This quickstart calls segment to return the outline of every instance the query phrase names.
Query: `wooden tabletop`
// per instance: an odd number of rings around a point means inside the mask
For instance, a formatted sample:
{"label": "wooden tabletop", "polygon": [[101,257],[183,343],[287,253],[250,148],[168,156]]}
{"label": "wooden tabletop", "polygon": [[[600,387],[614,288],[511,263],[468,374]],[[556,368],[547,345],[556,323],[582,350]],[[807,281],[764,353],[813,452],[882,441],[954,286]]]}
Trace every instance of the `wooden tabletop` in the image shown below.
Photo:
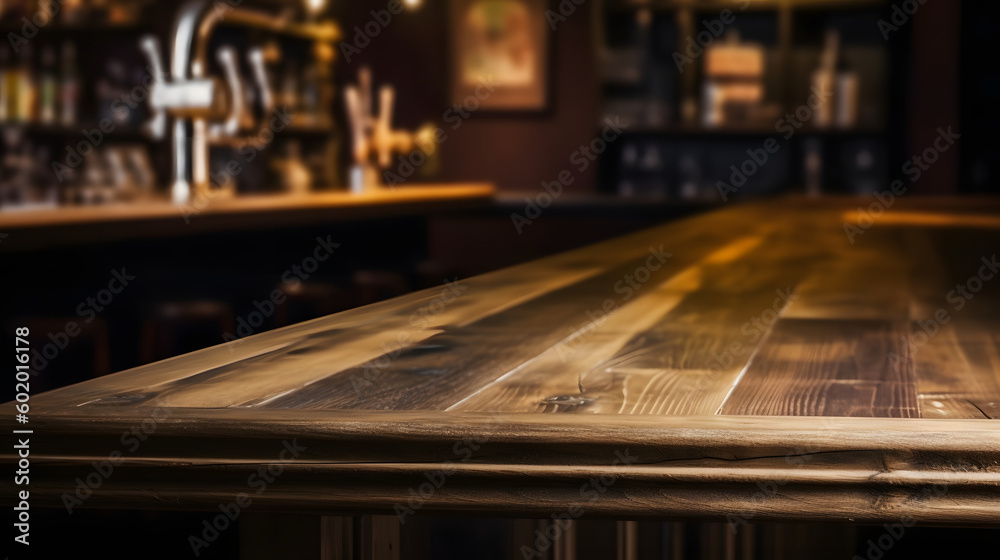
{"label": "wooden tabletop", "polygon": [[[886,522],[908,516],[922,523],[1000,525],[1000,403],[1000,265],[1000,206],[990,201],[897,200],[883,213],[873,199],[787,199],[732,206],[597,245],[237,341],[32,397],[32,497],[54,506],[109,453],[121,451],[120,462],[85,506],[212,509],[247,489],[248,475],[281,460],[282,475],[253,501],[262,509],[319,513],[399,511],[401,505],[435,511],[547,515],[575,508],[591,515]],[[152,428],[134,450],[123,436],[138,425]],[[430,480],[434,484],[414,502],[412,491]],[[5,449],[2,461],[12,468],[16,457]],[[4,418],[7,429],[25,428]]]}

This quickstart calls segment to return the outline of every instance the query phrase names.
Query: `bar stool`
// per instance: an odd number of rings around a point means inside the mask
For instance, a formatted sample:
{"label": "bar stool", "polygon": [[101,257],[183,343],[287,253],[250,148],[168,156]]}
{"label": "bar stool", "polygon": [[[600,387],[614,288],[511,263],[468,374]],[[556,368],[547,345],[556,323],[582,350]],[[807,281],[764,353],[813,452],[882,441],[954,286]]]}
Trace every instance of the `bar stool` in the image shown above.
{"label": "bar stool", "polygon": [[5,332],[14,333],[16,328],[25,327],[29,329],[28,341],[31,349],[29,365],[34,374],[31,381],[31,392],[36,393],[57,388],[108,374],[111,370],[108,327],[103,319],[93,317],[89,323],[83,317],[53,316],[49,317],[28,317],[9,321]]}
{"label": "bar stool", "polygon": [[408,293],[411,289],[403,276],[397,272],[384,270],[361,270],[354,273],[353,278],[353,283],[357,296],[357,305],[362,306]]}
{"label": "bar stool", "polygon": [[321,282],[300,282],[291,284],[282,284],[278,286],[286,298],[283,304],[275,306],[275,326],[279,327],[335,313],[351,308],[350,295],[348,291],[333,284]]}
{"label": "bar stool", "polygon": [[202,348],[223,343],[225,334],[234,335],[236,331],[234,311],[228,303],[216,300],[196,300],[194,301],[168,302],[155,305],[143,325],[140,346],[140,361],[145,364]]}

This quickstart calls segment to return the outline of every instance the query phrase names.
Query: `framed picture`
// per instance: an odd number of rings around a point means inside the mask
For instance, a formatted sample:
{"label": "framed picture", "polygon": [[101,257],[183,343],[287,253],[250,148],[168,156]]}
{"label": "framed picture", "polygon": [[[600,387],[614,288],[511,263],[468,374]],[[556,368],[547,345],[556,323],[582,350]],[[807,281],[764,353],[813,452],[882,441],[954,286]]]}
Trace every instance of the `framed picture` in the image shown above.
{"label": "framed picture", "polygon": [[546,109],[549,96],[549,30],[545,15],[548,0],[451,0],[451,94],[453,103],[461,103],[472,95],[482,109],[504,111],[540,111]]}

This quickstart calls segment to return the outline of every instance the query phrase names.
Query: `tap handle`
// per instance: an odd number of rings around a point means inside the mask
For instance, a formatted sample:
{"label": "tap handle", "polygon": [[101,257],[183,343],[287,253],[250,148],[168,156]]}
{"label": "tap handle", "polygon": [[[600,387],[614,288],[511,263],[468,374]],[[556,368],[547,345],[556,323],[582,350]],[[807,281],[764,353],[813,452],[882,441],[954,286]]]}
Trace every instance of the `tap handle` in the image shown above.
{"label": "tap handle", "polygon": [[216,129],[217,134],[233,137],[239,132],[239,127],[244,105],[240,75],[237,67],[235,49],[231,47],[224,47],[219,50],[218,60],[224,72],[230,93],[230,99],[229,114],[220,129]]}
{"label": "tap handle", "polygon": [[166,109],[159,100],[160,89],[165,85],[166,75],[163,69],[163,61],[158,41],[154,35],[145,35],[140,40],[140,49],[144,51],[150,62],[150,69],[153,73],[152,80],[152,85],[149,97],[149,104],[153,114],[151,119],[146,125],[148,133],[155,139],[161,139],[165,137],[167,116]]}
{"label": "tap handle", "polygon": [[368,158],[369,147],[368,140],[368,135],[365,129],[365,121],[362,109],[361,95],[357,86],[347,86],[344,92],[344,96],[349,120],[352,133],[352,150],[355,163],[359,165],[365,164]]}
{"label": "tap handle", "polygon": [[361,67],[358,74],[359,108],[362,125],[366,134],[370,132],[374,125],[374,119],[372,113],[372,73],[370,67]]}
{"label": "tap handle", "polygon": [[262,109],[263,118],[270,114],[274,106],[274,98],[267,75],[264,59],[264,53],[262,48],[252,48],[248,54],[248,61],[259,89]]}
{"label": "tap handle", "polygon": [[380,88],[379,107],[379,116],[375,126],[376,130],[375,135],[378,139],[377,149],[379,165],[384,168],[388,168],[391,163],[392,152],[394,148],[393,141],[392,121],[395,92],[391,86],[386,85]]}

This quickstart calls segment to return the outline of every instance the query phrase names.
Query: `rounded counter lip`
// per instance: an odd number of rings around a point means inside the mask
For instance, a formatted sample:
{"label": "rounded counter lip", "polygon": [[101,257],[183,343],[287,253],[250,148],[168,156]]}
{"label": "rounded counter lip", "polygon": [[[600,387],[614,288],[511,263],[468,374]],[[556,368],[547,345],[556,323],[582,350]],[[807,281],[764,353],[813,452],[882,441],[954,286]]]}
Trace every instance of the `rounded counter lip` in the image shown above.
{"label": "rounded counter lip", "polygon": [[47,209],[0,209],[0,227],[10,238],[0,246],[0,253],[20,252],[146,238],[176,238],[207,233],[274,229],[312,224],[351,223],[367,220],[419,217],[487,207],[493,204],[495,189],[491,184],[456,184],[410,185],[364,193],[336,192],[317,192],[299,196],[284,194],[242,195],[228,199],[213,200],[204,205],[174,205],[165,200],[161,202],[123,203],[89,206],[64,206]]}
{"label": "rounded counter lip", "polygon": [[[239,195],[234,197],[209,200],[203,207],[197,208],[197,213],[206,216],[219,215],[252,214],[280,211],[309,210],[328,208],[379,206],[409,203],[474,199],[492,199],[496,190],[490,183],[457,184],[417,184],[395,188],[386,187],[361,193],[345,191],[317,191],[304,195],[270,194]],[[181,218],[186,206],[194,208],[194,202],[187,205],[174,205],[165,200],[159,201],[82,206],[61,206],[45,209],[13,209],[0,208],[0,226],[6,230],[92,224],[97,223]]]}
{"label": "rounded counter lip", "polygon": [[[1000,526],[1000,432],[991,421],[822,417],[556,415],[552,414],[413,411],[200,409],[176,407],[156,420],[156,434],[132,452],[123,452],[119,463],[87,502],[87,507],[211,509],[245,491],[247,478],[267,465],[280,465],[283,475],[254,501],[261,510],[309,512],[390,512],[431,474],[444,473],[446,479],[422,505],[429,512],[548,515],[576,505],[588,515],[632,517],[781,520],[878,523],[908,518],[929,525]],[[46,410],[42,402],[32,417],[32,497],[40,507],[60,507],[60,499],[115,449],[123,449],[122,434],[155,416],[155,407],[134,408],[97,417],[69,409]],[[595,480],[603,480],[606,490],[594,496],[580,490]],[[290,462],[278,458],[289,443],[303,452]],[[4,450],[0,462],[13,468],[18,457]],[[17,430],[13,421],[3,420],[0,425]]]}

